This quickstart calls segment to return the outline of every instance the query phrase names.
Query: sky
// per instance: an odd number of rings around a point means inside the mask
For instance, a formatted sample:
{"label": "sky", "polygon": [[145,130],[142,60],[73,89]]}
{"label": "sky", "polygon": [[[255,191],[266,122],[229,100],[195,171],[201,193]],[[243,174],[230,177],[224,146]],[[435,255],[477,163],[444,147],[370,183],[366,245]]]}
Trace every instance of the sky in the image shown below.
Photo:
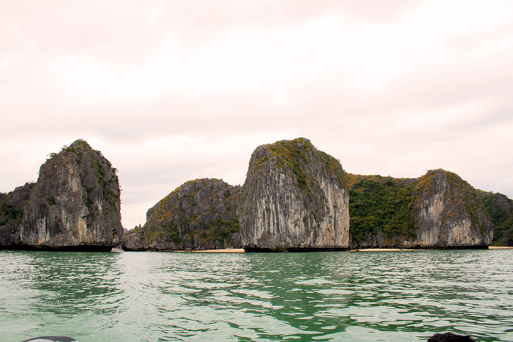
{"label": "sky", "polygon": [[305,136],[319,149],[337,158],[348,173],[416,178],[437,167],[452,171],[478,189],[506,194],[513,199],[513,2],[496,0],[483,1],[337,0],[312,1],[294,0],[188,0],[184,1],[92,0],[0,0],[0,111],[1,119],[0,150],[0,192],[8,192],[28,181],[37,181],[39,168],[52,152],[57,152],[77,139],[84,139],[117,167],[122,189],[122,223],[126,229],[145,222],[146,211],[183,182],[199,178],[220,178],[232,185],[243,184],[251,154],[258,145]]}

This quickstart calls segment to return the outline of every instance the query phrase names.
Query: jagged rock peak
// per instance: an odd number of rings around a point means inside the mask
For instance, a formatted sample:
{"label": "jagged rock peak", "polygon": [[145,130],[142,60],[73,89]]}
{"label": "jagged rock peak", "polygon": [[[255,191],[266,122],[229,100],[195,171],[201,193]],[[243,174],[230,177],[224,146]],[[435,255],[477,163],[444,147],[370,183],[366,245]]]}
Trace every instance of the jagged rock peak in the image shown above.
{"label": "jagged rock peak", "polygon": [[348,247],[349,237],[348,193],[343,169],[338,160],[314,147],[310,140],[302,138],[291,140],[284,140],[271,144],[261,145],[252,154],[245,183],[242,190],[239,218],[241,225],[241,234],[244,246],[248,250],[285,250],[344,249]]}
{"label": "jagged rock peak", "polygon": [[108,249],[121,241],[123,230],[120,220],[120,191],[117,171],[105,157],[99,151],[93,150],[85,140],[77,140],[69,146],[64,146],[60,153],[51,153],[49,158],[40,168],[38,182],[30,189],[30,195],[23,208],[23,219],[17,230],[15,240],[21,244],[32,248],[53,249]]}
{"label": "jagged rock peak", "polygon": [[143,250],[147,249],[158,250],[199,249],[240,248],[239,220],[236,214],[239,206],[240,186],[232,186],[219,179],[202,178],[184,183],[162,199],[154,206],[148,210],[146,223],[143,227],[137,228],[125,235],[124,242],[125,248],[131,250]]}

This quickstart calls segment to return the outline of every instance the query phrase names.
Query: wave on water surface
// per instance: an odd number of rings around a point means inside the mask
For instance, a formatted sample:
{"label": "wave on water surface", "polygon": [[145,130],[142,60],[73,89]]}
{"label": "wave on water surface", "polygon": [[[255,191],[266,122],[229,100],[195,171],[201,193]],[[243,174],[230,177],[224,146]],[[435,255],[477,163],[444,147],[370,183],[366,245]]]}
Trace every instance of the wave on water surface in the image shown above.
{"label": "wave on water surface", "polygon": [[350,253],[346,252],[261,254],[257,253],[109,253],[0,251],[0,333],[4,341],[18,342],[35,336],[52,335],[70,336],[81,342],[96,341],[313,341],[425,341],[435,333],[448,331],[471,336],[479,341],[513,341],[513,250],[468,250],[384,253]]}

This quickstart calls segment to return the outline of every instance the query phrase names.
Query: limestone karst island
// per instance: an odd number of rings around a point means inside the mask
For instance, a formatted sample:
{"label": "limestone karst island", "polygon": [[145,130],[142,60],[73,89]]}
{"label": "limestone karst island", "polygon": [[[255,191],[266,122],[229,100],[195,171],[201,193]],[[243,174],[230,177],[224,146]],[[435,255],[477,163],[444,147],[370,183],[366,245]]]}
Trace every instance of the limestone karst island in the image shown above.
{"label": "limestone karst island", "polygon": [[312,251],[372,248],[486,248],[490,246],[513,246],[513,201],[502,194],[482,191],[474,188],[456,174],[440,169],[428,171],[425,175],[413,179],[357,175],[346,172],[336,158],[316,149],[308,139],[300,138],[258,146],[252,154],[244,186],[232,186],[219,179],[207,178],[187,181],[148,210],[145,224],[125,233],[121,224],[119,181],[115,169],[102,153],[91,148],[87,142],[78,140],[54,154],[41,166],[37,182],[20,186],[8,193],[0,193],[0,249],[13,249],[107,251],[122,244],[123,249],[136,251],[153,250],[171,251],[176,250],[243,249],[247,251]]}

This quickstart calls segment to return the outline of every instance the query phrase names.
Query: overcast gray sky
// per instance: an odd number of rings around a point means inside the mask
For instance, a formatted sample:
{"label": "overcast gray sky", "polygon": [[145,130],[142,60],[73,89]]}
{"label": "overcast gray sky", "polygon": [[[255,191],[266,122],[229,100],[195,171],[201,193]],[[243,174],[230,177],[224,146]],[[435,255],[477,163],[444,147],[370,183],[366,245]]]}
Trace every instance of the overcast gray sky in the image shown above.
{"label": "overcast gray sky", "polygon": [[455,172],[479,189],[513,195],[513,1],[434,0],[426,1],[393,0],[379,1],[225,0],[144,1],[48,0],[42,1],[0,0],[0,107],[2,130],[0,137],[0,192],[7,192],[28,181],[37,181],[39,167],[49,155],[81,137],[99,150],[118,168],[122,189],[122,215],[125,228],[144,223],[146,210],[186,180],[206,177],[221,178],[231,184],[243,184],[250,156],[257,145],[299,137],[308,137],[316,147],[339,159],[347,172],[398,177],[418,177],[437,167]]}

